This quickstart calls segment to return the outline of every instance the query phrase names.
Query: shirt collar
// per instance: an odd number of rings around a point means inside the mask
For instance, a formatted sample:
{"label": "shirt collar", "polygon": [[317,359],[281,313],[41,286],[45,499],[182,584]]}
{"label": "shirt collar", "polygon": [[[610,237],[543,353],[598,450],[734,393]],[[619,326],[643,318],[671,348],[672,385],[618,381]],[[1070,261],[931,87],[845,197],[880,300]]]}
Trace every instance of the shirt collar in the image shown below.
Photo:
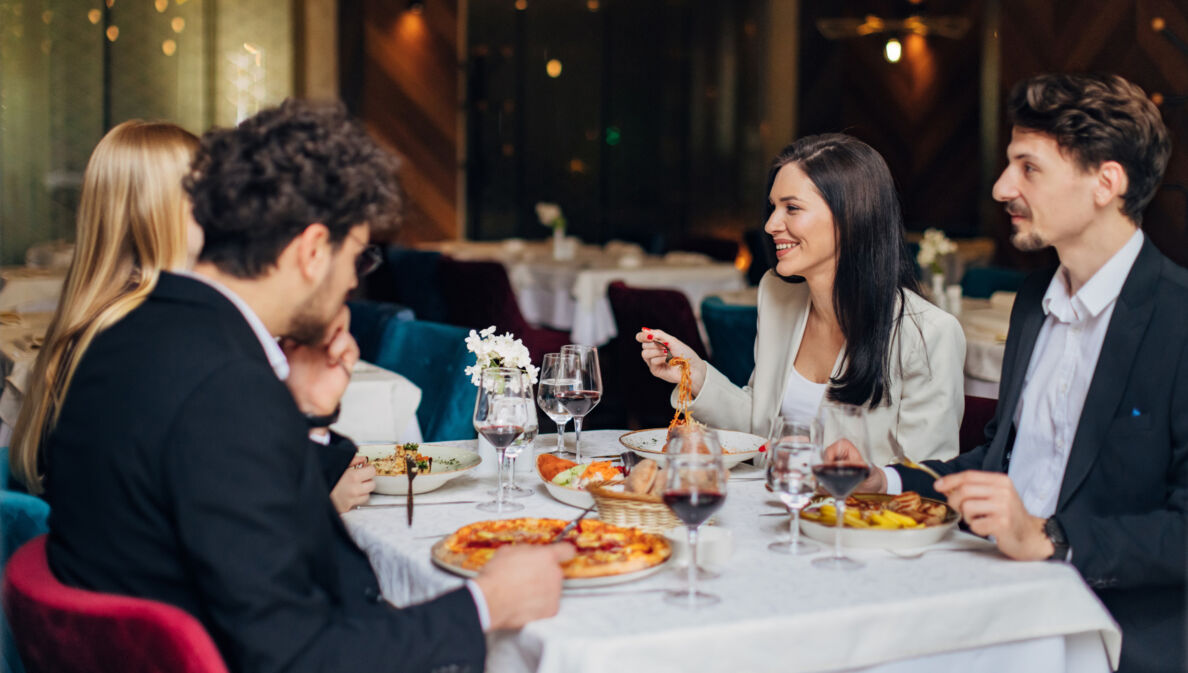
{"label": "shirt collar", "polygon": [[1055,313],[1057,318],[1065,322],[1090,317],[1096,317],[1117,299],[1128,275],[1141,250],[1144,239],[1142,231],[1137,229],[1128,240],[1071,298],[1068,294],[1067,270],[1062,264],[1052,279],[1042,301],[1042,305],[1045,315]]}
{"label": "shirt collar", "polygon": [[193,279],[208,285],[227,298],[239,311],[259,341],[272,368],[277,377],[283,381],[287,379],[290,369],[285,354],[258,316],[244,300],[224,285],[206,276],[195,273],[189,270],[176,270],[172,273]]}

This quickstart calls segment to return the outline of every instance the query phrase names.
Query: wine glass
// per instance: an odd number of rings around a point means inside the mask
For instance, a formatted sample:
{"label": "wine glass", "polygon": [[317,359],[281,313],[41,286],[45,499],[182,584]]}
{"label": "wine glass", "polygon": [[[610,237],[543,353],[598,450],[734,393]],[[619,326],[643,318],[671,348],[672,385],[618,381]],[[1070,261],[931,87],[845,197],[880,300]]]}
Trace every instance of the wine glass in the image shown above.
{"label": "wine glass", "polygon": [[690,556],[686,591],[673,591],[665,596],[666,602],[693,609],[709,606],[720,602],[719,596],[697,590],[697,535],[699,527],[725,503],[727,472],[723,464],[720,448],[710,433],[705,434],[711,441],[698,441],[704,437],[691,433],[681,433],[669,440],[666,452],[665,483],[662,497],[665,503],[677,517],[687,525],[687,545]]}
{"label": "wine glass", "polygon": [[537,397],[537,401],[542,411],[557,424],[557,452],[566,453],[564,438],[564,428],[572,416],[557,397],[557,392],[578,391],[581,382],[578,377],[566,378],[568,372],[576,371],[578,367],[578,357],[570,353],[550,353],[545,355],[540,372]]}
{"label": "wine glass", "polygon": [[498,482],[495,501],[478,504],[478,509],[490,512],[518,511],[524,509],[523,504],[506,501],[503,485],[503,468],[507,447],[518,437],[522,435],[527,424],[529,407],[525,402],[523,387],[527,386],[524,374],[519,369],[489,368],[482,371],[480,384],[476,399],[474,415],[474,428],[494,446],[498,454]]}
{"label": "wine glass", "polygon": [[511,443],[505,452],[508,460],[509,482],[505,488],[507,495],[514,497],[530,497],[535,491],[517,486],[515,467],[516,459],[525,449],[534,447],[534,443],[538,432],[538,421],[535,408],[532,402],[532,386],[527,373],[521,370],[522,378],[520,385],[521,399],[526,409],[525,413],[526,419],[522,435]]}
{"label": "wine glass", "polygon": [[575,369],[567,370],[565,379],[579,379],[578,389],[558,392],[557,397],[574,419],[575,427],[575,446],[576,462],[581,464],[581,431],[584,418],[599,402],[603,391],[597,348],[592,346],[578,345],[570,345],[562,346],[562,353],[575,355],[578,363]]}
{"label": "wine glass", "polygon": [[818,483],[833,496],[836,509],[836,520],[834,554],[829,557],[815,559],[811,565],[831,570],[854,570],[864,567],[864,563],[842,555],[841,539],[845,516],[845,500],[869,475],[871,470],[869,456],[870,444],[864,406],[841,404],[829,404],[822,407],[824,418],[824,441],[814,447],[818,458],[814,462],[812,469]]}
{"label": "wine glass", "polygon": [[820,550],[820,546],[811,542],[801,542],[799,538],[799,511],[811,501],[815,486],[811,469],[821,438],[820,423],[812,417],[786,419],[781,417],[773,421],[773,432],[768,444],[766,471],[767,484],[789,510],[790,518],[789,540],[769,543],[768,549],[775,552],[796,555],[812,554]]}

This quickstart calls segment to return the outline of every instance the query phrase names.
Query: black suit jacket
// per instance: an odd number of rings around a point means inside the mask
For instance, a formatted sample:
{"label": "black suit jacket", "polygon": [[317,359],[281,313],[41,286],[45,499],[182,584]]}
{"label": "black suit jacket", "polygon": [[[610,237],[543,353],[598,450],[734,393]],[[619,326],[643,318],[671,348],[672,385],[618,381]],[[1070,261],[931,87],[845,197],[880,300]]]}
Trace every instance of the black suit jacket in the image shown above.
{"label": "black suit jacket", "polygon": [[[57,424],[46,445],[47,495],[51,505],[48,557],[52,570],[64,583],[95,590],[143,597],[173,604],[196,616],[209,630],[232,671],[482,671],[486,644],[472,597],[464,588],[418,606],[398,610],[382,600],[369,560],[351,541],[329,500],[320,452],[308,441],[306,425],[289,392],[270,367],[260,343],[238,310],[214,289],[194,280],[164,273],[148,301],[96,338],[78,366]],[[348,443],[337,455],[350,455]]]}
{"label": "black suit jacket", "polygon": [[[1185,521],[1188,516],[1188,272],[1162,255],[1147,238],[1123,286],[1109,324],[1071,447],[1055,514],[1072,545],[1072,562],[1123,628],[1122,671],[1185,671],[1185,581],[1188,558]],[[1041,304],[1055,268],[1029,275],[1019,292],[1010,319],[996,415],[986,428],[987,444],[948,462],[928,461],[942,475],[969,469],[1006,472],[1014,433],[1010,431],[1038,334],[1045,319]],[[931,479],[919,471],[898,468],[906,489],[934,495]]]}

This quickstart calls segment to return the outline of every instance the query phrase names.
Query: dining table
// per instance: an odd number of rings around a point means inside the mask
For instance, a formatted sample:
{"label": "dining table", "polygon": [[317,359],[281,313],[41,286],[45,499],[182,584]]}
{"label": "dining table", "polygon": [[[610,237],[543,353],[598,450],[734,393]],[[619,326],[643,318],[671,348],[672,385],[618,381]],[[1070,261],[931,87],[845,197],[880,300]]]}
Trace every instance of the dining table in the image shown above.
{"label": "dining table", "polygon": [[26,313],[51,312],[56,308],[66,276],[66,270],[59,268],[45,268],[29,266],[0,267],[0,312],[15,312]]}
{"label": "dining table", "polygon": [[[724,507],[715,515],[714,525],[730,531],[732,553],[699,588],[722,597],[719,604],[695,611],[663,602],[661,592],[684,586],[685,569],[676,566],[630,582],[592,589],[564,590],[557,616],[532,622],[519,630],[488,633],[487,670],[505,672],[538,671],[594,672],[606,670],[764,672],[867,671],[881,673],[932,672],[1105,672],[1117,666],[1121,635],[1117,625],[1071,564],[1060,562],[1020,562],[1007,559],[985,540],[956,530],[938,544],[906,554],[879,549],[846,549],[866,565],[853,573],[811,567],[812,556],[786,556],[768,551],[767,544],[788,529],[788,516],[765,487],[761,469],[744,463],[732,471]],[[346,529],[370,559],[386,599],[399,607],[417,604],[459,587],[465,580],[434,565],[430,551],[435,541],[474,521],[524,516],[572,519],[581,511],[552,499],[535,473],[526,470],[519,475],[520,485],[534,489],[521,512],[496,516],[477,510],[474,502],[488,500],[496,478],[471,471],[456,477],[437,490],[416,496],[415,518],[410,526],[402,507],[355,510],[342,515]],[[583,452],[613,457],[622,451],[619,429],[583,432]],[[555,447],[556,436],[542,435],[535,441],[539,452]],[[372,504],[399,503],[404,497],[372,495]],[[476,449],[474,440],[434,443]]]}
{"label": "dining table", "polygon": [[732,263],[717,262],[700,253],[676,251],[663,255],[646,255],[639,245],[613,241],[604,246],[584,244],[575,241],[565,259],[555,258],[551,243],[512,239],[498,242],[450,241],[422,246],[461,260],[489,260],[501,262],[506,269],[522,313],[528,322],[568,331],[573,343],[602,346],[618,334],[607,291],[609,285],[617,279],[632,287],[676,289],[686,295],[695,314],[699,315],[701,300],[711,293],[740,289],[746,286],[745,274]]}

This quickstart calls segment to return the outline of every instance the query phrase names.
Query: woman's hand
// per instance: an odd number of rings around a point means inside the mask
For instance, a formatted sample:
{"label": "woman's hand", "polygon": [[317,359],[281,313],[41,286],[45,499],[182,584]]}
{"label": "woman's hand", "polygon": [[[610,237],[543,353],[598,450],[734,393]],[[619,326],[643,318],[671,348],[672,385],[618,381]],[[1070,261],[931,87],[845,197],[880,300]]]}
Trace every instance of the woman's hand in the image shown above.
{"label": "woman's hand", "polygon": [[337,512],[341,514],[348,511],[357,505],[366,504],[375,486],[374,478],[376,474],[374,466],[370,465],[365,456],[356,456],[351,462],[332,490],[330,496]]}
{"label": "woman's hand", "polygon": [[689,361],[692,381],[692,393],[695,398],[699,394],[706,377],[706,363],[687,345],[663,331],[650,329],[645,327],[635,335],[636,340],[642,344],[641,355],[653,376],[670,383],[679,384],[681,373],[680,368],[666,362],[670,350],[673,357],[680,357]]}

